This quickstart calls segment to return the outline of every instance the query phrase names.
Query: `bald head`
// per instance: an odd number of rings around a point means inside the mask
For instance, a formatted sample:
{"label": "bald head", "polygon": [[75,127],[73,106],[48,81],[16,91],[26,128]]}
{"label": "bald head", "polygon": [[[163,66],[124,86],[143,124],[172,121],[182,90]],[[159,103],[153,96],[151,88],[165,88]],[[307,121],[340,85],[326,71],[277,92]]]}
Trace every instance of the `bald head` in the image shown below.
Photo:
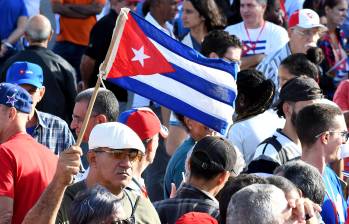
{"label": "bald head", "polygon": [[30,43],[39,43],[48,41],[51,35],[52,30],[50,22],[45,16],[41,15],[38,15],[31,17],[27,24],[25,31],[25,33],[26,37]]}

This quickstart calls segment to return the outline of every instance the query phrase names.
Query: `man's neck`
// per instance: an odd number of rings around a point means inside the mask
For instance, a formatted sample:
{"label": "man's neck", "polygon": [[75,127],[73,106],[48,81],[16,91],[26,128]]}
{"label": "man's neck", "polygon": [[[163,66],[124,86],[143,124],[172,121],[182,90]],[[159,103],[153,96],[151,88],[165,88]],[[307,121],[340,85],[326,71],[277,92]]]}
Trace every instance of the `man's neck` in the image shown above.
{"label": "man's neck", "polygon": [[190,32],[190,33],[197,42],[201,44],[202,43],[204,39],[207,34],[207,28],[206,30],[205,26],[199,26],[192,28]]}
{"label": "man's neck", "polygon": [[202,191],[204,191],[214,197],[217,193],[218,193],[216,188],[219,186],[210,186],[212,185],[209,181],[197,178],[191,177],[190,176],[188,183],[189,181],[189,184],[198,189]]}
{"label": "man's neck", "polygon": [[99,183],[98,179],[98,175],[95,170],[95,169],[90,167],[89,172],[85,180],[85,181],[87,188],[91,188],[95,186],[97,184],[99,184],[106,188],[112,193],[119,198],[121,198],[123,194],[123,189],[122,187],[115,189],[117,188],[111,189],[107,187],[109,186],[104,186],[103,184]]}
{"label": "man's neck", "polygon": [[151,15],[161,27],[166,28],[167,28],[166,25],[166,20],[163,19],[161,15],[151,10],[150,13]]}
{"label": "man's neck", "polygon": [[303,152],[301,157],[301,161],[302,160],[307,163],[312,165],[317,168],[320,173],[323,174],[325,169],[326,163],[325,158],[320,154],[319,156],[319,151],[320,150],[303,148],[302,150]]}
{"label": "man's neck", "polygon": [[245,22],[244,23],[246,27],[246,28],[250,29],[254,29],[261,28],[264,24],[265,23],[264,19],[259,20],[254,22],[249,23]]}
{"label": "man's neck", "polygon": [[26,133],[24,126],[22,127],[15,123],[12,124],[7,128],[5,130],[0,136],[0,144],[1,144],[9,140],[14,135],[23,132],[21,133]]}
{"label": "man's neck", "polygon": [[293,126],[290,121],[286,121],[284,128],[282,129],[282,133],[286,135],[289,138],[297,145],[301,147],[301,144],[297,134],[294,127]]}
{"label": "man's neck", "polygon": [[35,111],[34,109],[33,111],[29,116],[28,122],[26,124],[26,128],[28,128],[33,127],[37,125],[38,121]]}

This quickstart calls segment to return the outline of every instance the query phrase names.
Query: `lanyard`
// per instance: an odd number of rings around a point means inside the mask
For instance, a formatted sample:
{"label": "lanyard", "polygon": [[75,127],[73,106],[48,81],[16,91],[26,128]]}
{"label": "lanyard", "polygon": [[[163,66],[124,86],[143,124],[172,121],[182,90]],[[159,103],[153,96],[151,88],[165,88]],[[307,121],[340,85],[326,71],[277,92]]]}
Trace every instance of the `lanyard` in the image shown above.
{"label": "lanyard", "polygon": [[246,44],[247,50],[246,48],[244,54],[248,54],[246,53],[250,50],[254,51],[253,52],[254,55],[255,53],[255,51],[257,43],[258,42],[261,35],[265,27],[265,21],[263,21],[263,24],[255,41],[252,41],[247,27],[246,26],[244,22],[244,25],[245,31],[247,35],[249,42],[251,46],[252,47],[248,47]]}
{"label": "lanyard", "polygon": [[339,222],[338,218],[339,214],[336,207],[336,203],[333,200],[337,201],[336,200],[336,195],[334,193],[327,175],[326,174],[325,178],[328,186],[331,192],[331,194],[334,198],[332,199],[330,196],[329,192],[326,191],[326,193],[329,199],[334,210],[335,216],[335,223],[338,224]]}

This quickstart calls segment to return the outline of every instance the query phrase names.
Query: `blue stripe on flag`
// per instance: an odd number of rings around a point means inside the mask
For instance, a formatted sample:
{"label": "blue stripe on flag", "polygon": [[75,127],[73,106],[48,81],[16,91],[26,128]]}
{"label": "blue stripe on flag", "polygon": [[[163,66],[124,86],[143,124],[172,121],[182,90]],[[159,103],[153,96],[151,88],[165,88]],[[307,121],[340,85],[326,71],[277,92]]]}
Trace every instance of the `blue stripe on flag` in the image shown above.
{"label": "blue stripe on flag", "polygon": [[205,66],[225,71],[231,74],[235,74],[238,69],[237,63],[229,63],[221,59],[211,59],[205,57],[195,50],[189,47],[174,39],[160,30],[150,23],[131,11],[133,17],[140,27],[145,34],[147,36],[161,45],[173,52],[181,56],[186,59]]}
{"label": "blue stripe on flag", "polygon": [[266,40],[252,41],[246,40],[241,41],[244,43],[249,43],[247,44],[254,43],[258,43],[256,44],[261,43],[266,43]]}
{"label": "blue stripe on flag", "polygon": [[[167,73],[163,76],[171,78],[188,86],[194,89],[211,98],[229,105],[233,105],[234,102],[236,97],[236,89],[235,91],[215,84],[208,81],[191,73],[184,69],[179,67],[174,64],[170,64],[175,68],[176,72],[174,73]],[[216,74],[211,74],[214,75]]]}
{"label": "blue stripe on flag", "polygon": [[183,115],[192,118],[219,132],[222,134],[225,134],[228,127],[228,122],[206,113],[194,107],[189,104],[163,92],[159,91],[159,90],[141,82],[137,80],[127,77],[122,78],[111,78],[107,79],[107,80],[125,88],[135,92],[136,93],[155,101],[162,105],[163,105],[172,110],[177,111],[179,110],[184,112]]}

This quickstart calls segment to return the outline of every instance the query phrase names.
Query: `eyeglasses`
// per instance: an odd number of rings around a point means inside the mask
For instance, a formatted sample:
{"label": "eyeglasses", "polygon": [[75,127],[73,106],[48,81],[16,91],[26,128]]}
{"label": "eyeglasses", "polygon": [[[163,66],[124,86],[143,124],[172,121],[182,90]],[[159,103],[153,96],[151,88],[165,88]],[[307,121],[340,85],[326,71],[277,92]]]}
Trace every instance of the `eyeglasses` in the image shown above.
{"label": "eyeglasses", "polygon": [[113,156],[115,158],[113,159],[121,160],[125,160],[127,156],[128,158],[131,162],[137,161],[136,160],[140,161],[143,155],[142,154],[140,151],[135,149],[136,150],[131,149],[133,150],[107,150],[102,148],[99,148],[94,150],[94,152],[100,153],[105,152],[103,153],[107,153]]}
{"label": "eyeglasses", "polygon": [[323,33],[318,30],[311,29],[301,30],[297,28],[294,28],[295,32],[300,35],[303,36],[308,36],[308,37],[310,36],[317,35],[321,36],[322,34]]}
{"label": "eyeglasses", "polygon": [[[81,117],[77,115],[73,114],[72,115],[72,121],[76,121],[77,123],[82,124],[84,120],[84,117]],[[89,117],[92,118],[98,116],[98,114],[93,114]]]}
{"label": "eyeglasses", "polygon": [[327,132],[331,134],[332,133],[339,133],[342,138],[345,142],[347,142],[349,138],[349,134],[348,131],[327,131],[323,132],[315,136],[317,138],[318,138],[323,134]]}

